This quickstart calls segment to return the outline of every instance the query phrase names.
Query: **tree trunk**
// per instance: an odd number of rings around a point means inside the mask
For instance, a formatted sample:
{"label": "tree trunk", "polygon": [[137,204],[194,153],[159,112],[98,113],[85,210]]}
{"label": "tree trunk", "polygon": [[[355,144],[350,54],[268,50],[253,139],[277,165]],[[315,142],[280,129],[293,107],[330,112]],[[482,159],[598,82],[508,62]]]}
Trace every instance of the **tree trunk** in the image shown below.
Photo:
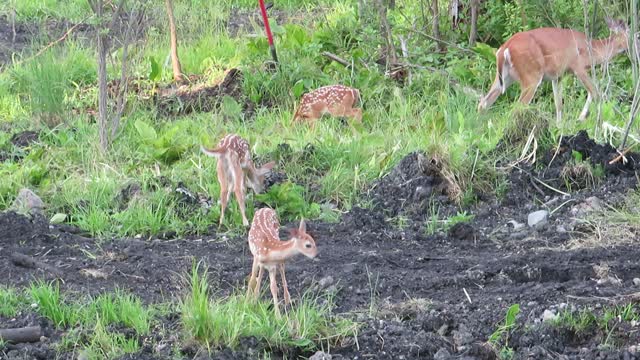
{"label": "tree trunk", "polygon": [[[433,19],[432,22],[432,34],[435,39],[441,40],[440,28],[439,21],[439,9],[438,0],[432,0],[431,7],[431,11]],[[438,51],[443,52],[444,48],[442,42],[438,41],[437,42]]]}
{"label": "tree trunk", "polygon": [[477,28],[478,14],[480,0],[471,0],[470,7],[471,5],[471,20],[469,38],[469,47],[474,47],[478,36]]}
{"label": "tree trunk", "polygon": [[[106,63],[107,49],[107,36],[102,26],[100,26],[97,37],[98,59],[98,74],[99,96],[98,106],[99,118],[98,122],[99,126],[99,138],[101,149],[103,152],[107,150],[109,137],[108,125],[107,102],[107,67]],[[103,0],[97,0],[96,12],[98,18],[102,22],[103,8]]]}
{"label": "tree trunk", "polygon": [[391,63],[396,63],[397,61],[393,39],[391,29],[387,17],[387,9],[383,4],[382,0],[377,0],[376,5],[377,3],[378,10],[381,26],[381,31],[382,35],[385,40],[386,44],[386,68],[389,69]]}
{"label": "tree trunk", "polygon": [[184,81],[184,77],[182,73],[181,67],[178,54],[178,42],[175,21],[173,10],[172,0],[165,0],[166,7],[167,13],[169,19],[170,31],[171,51],[172,67],[173,71],[174,81],[178,83],[182,83]]}

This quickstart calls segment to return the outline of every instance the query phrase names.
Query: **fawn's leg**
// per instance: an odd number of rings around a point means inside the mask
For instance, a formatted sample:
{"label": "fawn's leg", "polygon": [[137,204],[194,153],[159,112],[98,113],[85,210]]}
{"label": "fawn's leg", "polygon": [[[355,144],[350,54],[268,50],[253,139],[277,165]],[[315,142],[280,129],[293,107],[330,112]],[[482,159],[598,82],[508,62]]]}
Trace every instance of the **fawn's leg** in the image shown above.
{"label": "fawn's leg", "polygon": [[249,226],[249,222],[246,216],[245,209],[245,199],[246,195],[245,180],[245,175],[239,163],[233,164],[234,178],[234,191],[236,199],[238,203],[239,208],[242,218],[243,226]]}
{"label": "fawn's leg", "polygon": [[269,272],[270,284],[270,288],[272,295],[274,303],[275,310],[276,316],[280,317],[280,312],[278,304],[278,293],[276,275],[276,270],[278,270],[274,267],[270,267],[268,270]]}
{"label": "fawn's leg", "polygon": [[247,288],[247,297],[251,296],[253,292],[254,294],[255,292],[256,278],[258,271],[258,262],[256,258],[254,256],[253,261],[252,268]]}
{"label": "fawn's leg", "polygon": [[285,274],[285,267],[284,263],[283,263],[278,265],[278,266],[282,280],[283,291],[284,295],[284,301],[285,305],[289,305],[290,303],[290,295],[288,289],[288,287]]}
{"label": "fawn's leg", "polygon": [[256,283],[254,289],[254,298],[257,298],[259,294],[261,282],[262,280],[264,267],[259,265],[258,266],[259,268]]}
{"label": "fawn's leg", "polygon": [[220,179],[223,177],[219,177],[220,182],[220,195],[221,209],[219,222],[219,226],[221,226],[222,225],[224,220],[225,210],[227,206],[229,200],[230,194],[226,180],[227,179],[221,180]]}

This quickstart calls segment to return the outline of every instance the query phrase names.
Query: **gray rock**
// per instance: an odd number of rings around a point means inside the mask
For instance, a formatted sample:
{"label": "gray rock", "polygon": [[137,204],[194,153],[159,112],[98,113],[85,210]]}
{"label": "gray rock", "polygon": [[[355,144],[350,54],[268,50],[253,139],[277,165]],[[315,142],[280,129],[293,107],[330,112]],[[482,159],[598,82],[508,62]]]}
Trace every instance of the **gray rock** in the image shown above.
{"label": "gray rock", "polygon": [[11,207],[11,209],[21,214],[42,215],[44,207],[43,201],[31,190],[26,188],[22,188],[19,192]]}
{"label": "gray rock", "polygon": [[558,317],[559,316],[552,311],[548,309],[544,311],[542,317],[543,322],[546,322],[556,320]]}
{"label": "gray rock", "polygon": [[332,355],[325,353],[321,351],[317,351],[316,353],[309,358],[309,360],[330,360],[332,359]]}
{"label": "gray rock", "polygon": [[528,223],[529,227],[535,228],[538,229],[544,227],[548,222],[549,212],[546,210],[539,210],[534,212],[533,212],[528,215]]}
{"label": "gray rock", "polygon": [[445,348],[440,348],[434,355],[433,359],[436,360],[446,360],[450,358],[451,356],[450,352]]}
{"label": "gray rock", "polygon": [[465,325],[459,325],[458,330],[454,330],[452,333],[453,341],[456,348],[460,348],[473,342],[473,336],[470,332]]}
{"label": "gray rock", "polygon": [[334,280],[332,276],[326,276],[319,280],[318,285],[321,288],[326,288],[334,283]]}
{"label": "gray rock", "polygon": [[636,286],[640,286],[640,278],[634,278],[633,280],[633,284]]}
{"label": "gray rock", "polygon": [[576,218],[583,218],[589,214],[593,212],[601,210],[603,208],[602,201],[598,198],[594,196],[588,198],[583,202],[571,208],[570,213]]}

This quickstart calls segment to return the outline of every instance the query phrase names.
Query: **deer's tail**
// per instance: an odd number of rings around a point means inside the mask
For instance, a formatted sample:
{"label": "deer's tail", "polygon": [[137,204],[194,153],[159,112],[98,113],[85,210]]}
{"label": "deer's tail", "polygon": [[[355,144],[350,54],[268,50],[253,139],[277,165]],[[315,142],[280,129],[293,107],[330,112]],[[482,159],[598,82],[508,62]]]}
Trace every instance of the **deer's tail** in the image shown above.
{"label": "deer's tail", "polygon": [[220,147],[212,149],[205,148],[205,147],[201,145],[201,147],[200,147],[202,152],[209,156],[216,157],[216,158],[221,156],[221,155],[225,153],[226,149],[227,148]]}

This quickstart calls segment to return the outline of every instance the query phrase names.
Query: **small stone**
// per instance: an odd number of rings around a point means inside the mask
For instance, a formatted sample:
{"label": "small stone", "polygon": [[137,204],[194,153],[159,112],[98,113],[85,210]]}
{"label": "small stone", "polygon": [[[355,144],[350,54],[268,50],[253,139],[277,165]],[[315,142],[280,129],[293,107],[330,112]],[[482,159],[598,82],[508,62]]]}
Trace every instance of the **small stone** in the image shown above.
{"label": "small stone", "polygon": [[451,356],[450,352],[445,348],[440,348],[434,355],[433,359],[436,360],[446,360],[450,358]]}
{"label": "small stone", "polygon": [[547,309],[547,310],[544,311],[542,317],[543,322],[553,321],[557,319],[558,317],[559,316],[552,311]]}
{"label": "small stone", "polygon": [[561,233],[567,233],[567,230],[564,225],[558,225],[556,228],[556,232]]}
{"label": "small stone", "polygon": [[640,278],[634,278],[633,280],[633,284],[636,286],[640,286]]}
{"label": "small stone", "polygon": [[460,349],[462,346],[470,344],[473,342],[473,336],[466,327],[465,325],[459,325],[458,330],[454,330],[452,333],[453,341],[456,348]]}
{"label": "small stone", "polygon": [[525,225],[524,223],[520,223],[514,220],[510,220],[509,223],[510,224],[512,225],[514,231],[518,231],[524,229]]}
{"label": "small stone", "polygon": [[22,214],[41,215],[43,211],[44,205],[43,201],[32,191],[26,188],[22,188],[19,192],[11,207],[15,211]]}
{"label": "small stone", "polygon": [[333,284],[334,280],[332,276],[326,276],[319,280],[318,284],[320,288],[325,288]]}
{"label": "small stone", "polygon": [[549,212],[546,210],[540,210],[533,212],[528,215],[528,223],[529,227],[536,228],[538,229],[543,227],[547,224],[549,215]]}
{"label": "small stone", "polygon": [[322,351],[317,351],[315,354],[310,357],[309,356],[309,360],[330,360],[332,359],[332,355],[325,353]]}

